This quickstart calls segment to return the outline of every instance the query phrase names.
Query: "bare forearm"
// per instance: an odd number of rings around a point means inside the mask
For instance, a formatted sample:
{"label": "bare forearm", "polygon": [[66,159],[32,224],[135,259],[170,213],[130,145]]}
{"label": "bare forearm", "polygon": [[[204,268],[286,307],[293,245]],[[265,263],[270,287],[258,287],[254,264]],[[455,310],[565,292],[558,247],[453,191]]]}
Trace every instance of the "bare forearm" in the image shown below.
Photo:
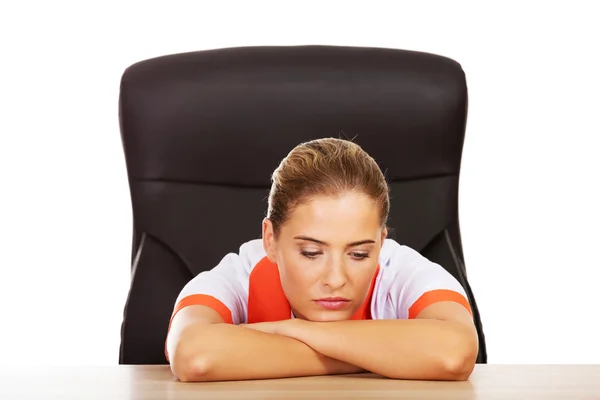
{"label": "bare forearm", "polygon": [[469,332],[467,327],[451,322],[425,319],[417,320],[344,321],[320,323],[301,321],[289,325],[283,333],[302,341],[320,353],[349,363],[388,377],[404,379],[461,380],[468,378],[477,353],[476,337]]}
{"label": "bare forearm", "polygon": [[261,332],[229,324],[204,325],[190,326],[182,335],[178,356],[183,366],[178,375],[179,379],[185,381],[207,381],[261,379],[360,372],[361,369],[347,363],[322,355],[304,343],[289,337]]}

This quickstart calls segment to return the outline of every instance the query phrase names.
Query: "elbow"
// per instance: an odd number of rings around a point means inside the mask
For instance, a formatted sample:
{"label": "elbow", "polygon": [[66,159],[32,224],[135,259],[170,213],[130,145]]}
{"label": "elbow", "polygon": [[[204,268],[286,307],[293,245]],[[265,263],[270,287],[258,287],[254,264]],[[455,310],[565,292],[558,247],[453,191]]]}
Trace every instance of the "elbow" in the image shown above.
{"label": "elbow", "polygon": [[444,363],[442,367],[442,380],[460,381],[464,381],[468,380],[474,369],[475,365],[475,359],[469,354],[465,354],[463,355],[458,355],[453,357],[449,357]]}
{"label": "elbow", "polygon": [[201,382],[210,380],[209,377],[210,364],[207,356],[205,356],[183,351],[177,351],[171,362],[171,369],[174,375],[182,382]]}
{"label": "elbow", "polygon": [[478,353],[478,338],[476,334],[465,334],[458,340],[454,342],[454,346],[447,352],[442,362],[443,380],[464,381],[468,380],[474,370]]}
{"label": "elbow", "polygon": [[208,370],[206,360],[197,357],[178,365],[178,367],[173,369],[174,375],[182,382],[197,382],[208,381],[208,375],[209,377]]}

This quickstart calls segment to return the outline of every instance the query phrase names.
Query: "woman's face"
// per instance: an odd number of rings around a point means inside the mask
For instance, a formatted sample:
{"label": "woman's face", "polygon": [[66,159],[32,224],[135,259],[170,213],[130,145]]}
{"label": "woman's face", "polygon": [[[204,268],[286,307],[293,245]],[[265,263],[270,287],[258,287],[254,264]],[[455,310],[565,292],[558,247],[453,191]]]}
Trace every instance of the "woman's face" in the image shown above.
{"label": "woman's face", "polygon": [[296,317],[313,321],[326,321],[347,320],[357,311],[366,299],[372,279],[377,268],[380,249],[387,233],[380,223],[379,208],[366,194],[354,192],[348,192],[337,197],[317,196],[300,205],[290,214],[290,218],[280,229],[279,237],[275,239],[270,221],[266,218],[263,225],[263,243],[269,259],[278,265],[284,292]]}

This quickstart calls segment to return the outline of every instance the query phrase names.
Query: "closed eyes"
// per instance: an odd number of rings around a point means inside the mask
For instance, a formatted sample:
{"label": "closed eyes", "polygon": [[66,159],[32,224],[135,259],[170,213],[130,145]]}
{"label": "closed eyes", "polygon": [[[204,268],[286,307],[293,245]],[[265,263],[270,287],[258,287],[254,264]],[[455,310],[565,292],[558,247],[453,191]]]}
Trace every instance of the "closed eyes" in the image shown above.
{"label": "closed eyes", "polygon": [[[354,260],[359,261],[369,258],[369,254],[367,253],[351,252],[353,253],[349,253]],[[318,251],[317,252],[301,251],[301,255],[309,259],[316,259],[319,255],[323,254],[322,252]]]}

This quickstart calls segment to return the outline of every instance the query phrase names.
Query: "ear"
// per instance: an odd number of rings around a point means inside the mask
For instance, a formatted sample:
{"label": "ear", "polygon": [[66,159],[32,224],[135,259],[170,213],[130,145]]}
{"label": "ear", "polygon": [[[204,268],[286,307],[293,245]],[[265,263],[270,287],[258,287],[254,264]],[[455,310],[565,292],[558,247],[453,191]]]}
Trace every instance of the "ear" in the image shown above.
{"label": "ear", "polygon": [[272,222],[268,218],[264,218],[262,226],[262,235],[263,247],[269,260],[274,263],[276,263],[276,259],[275,254],[276,244],[275,239]]}
{"label": "ear", "polygon": [[381,244],[383,245],[384,240],[387,238],[388,232],[387,227],[384,227],[381,234]]}

